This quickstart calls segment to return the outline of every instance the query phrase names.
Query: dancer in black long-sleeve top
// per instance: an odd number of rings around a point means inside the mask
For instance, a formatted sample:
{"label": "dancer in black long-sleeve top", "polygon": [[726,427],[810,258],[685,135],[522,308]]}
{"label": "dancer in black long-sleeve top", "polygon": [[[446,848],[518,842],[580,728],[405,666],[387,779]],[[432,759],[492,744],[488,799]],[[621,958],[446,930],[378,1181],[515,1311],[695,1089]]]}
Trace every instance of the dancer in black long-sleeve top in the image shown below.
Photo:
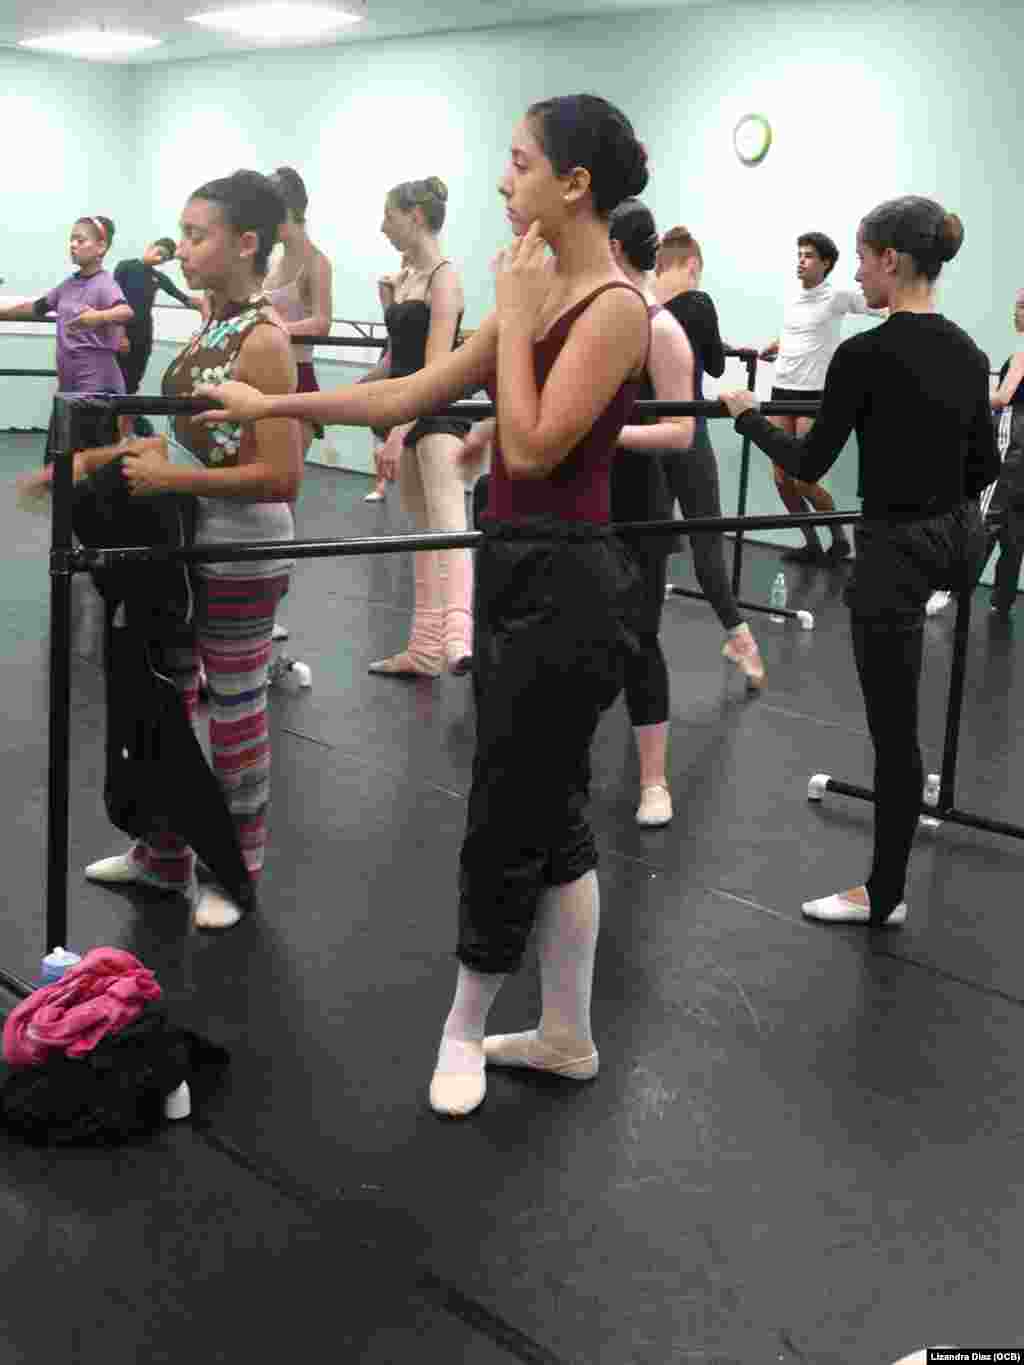
{"label": "dancer in black long-sleeve top", "polygon": [[883,203],[861,222],[857,242],[860,267],[856,276],[872,308],[890,307],[890,318],[877,328],[845,340],[836,351],[827,374],[819,418],[805,438],[788,437],[757,412],[754,396],[744,391],[720,394],[740,430],[792,476],[813,483],[832,466],[852,431],[857,431],[863,521],[856,531],[857,561],[844,598],[850,608],[854,652],[875,753],[875,829],[873,866],[865,885],[803,904],[803,914],[815,919],[894,925],[905,921],[904,887],[909,854],[921,806],[923,767],[918,738],[918,702],[925,602],[934,588],[972,589],[980,571],[985,541],[977,496],[998,475],[999,463],[990,413],[988,359],[961,328],[935,311],[934,286],[943,263],[955,257],[964,238],[961,221],[932,200],[908,197]]}
{"label": "dancer in black long-sleeve top", "polygon": [[[1024,553],[1024,346],[1003,364],[999,377],[999,386],[991,401],[994,412],[1000,414],[998,445],[1002,458],[1000,478],[988,512],[990,549],[998,542],[1000,549],[990,609],[999,621],[1008,622],[1016,598],[1021,564]],[[1017,332],[1024,336],[1024,289],[1018,291],[1015,299],[1014,320]]]}

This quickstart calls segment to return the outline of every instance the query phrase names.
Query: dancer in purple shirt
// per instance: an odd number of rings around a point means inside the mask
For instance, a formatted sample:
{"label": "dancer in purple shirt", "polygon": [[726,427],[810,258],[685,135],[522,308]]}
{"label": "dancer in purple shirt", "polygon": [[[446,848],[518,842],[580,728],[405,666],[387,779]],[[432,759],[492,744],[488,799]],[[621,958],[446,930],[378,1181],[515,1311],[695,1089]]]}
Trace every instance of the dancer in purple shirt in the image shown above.
{"label": "dancer in purple shirt", "polygon": [[[126,324],[135,316],[114,278],[102,265],[115,233],[112,220],[98,216],[76,219],[70,233],[70,256],[78,270],[35,302],[25,302],[0,311],[0,321],[32,320],[56,313],[58,387],[60,391],[123,394],[126,386],[116,357]],[[52,424],[47,443],[47,459],[52,458]],[[90,444],[107,444],[100,439]]]}

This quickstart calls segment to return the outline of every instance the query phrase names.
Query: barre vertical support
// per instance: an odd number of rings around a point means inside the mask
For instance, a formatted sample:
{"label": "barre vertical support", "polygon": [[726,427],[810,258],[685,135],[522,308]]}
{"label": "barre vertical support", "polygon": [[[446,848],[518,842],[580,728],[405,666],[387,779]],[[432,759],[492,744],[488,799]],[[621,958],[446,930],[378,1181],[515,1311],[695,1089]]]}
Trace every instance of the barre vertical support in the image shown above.
{"label": "barre vertical support", "polygon": [[[737,606],[749,611],[799,620],[804,629],[813,629],[813,617],[810,612],[746,601],[740,597],[744,543],[744,532],[742,526],[733,533],[732,590]],[[749,436],[743,436],[742,441],[738,500],[736,516],[742,518],[746,516],[749,482],[751,444]],[[746,356],[748,390],[753,392],[756,384],[757,364],[757,353],[738,353]],[[708,600],[705,592],[672,586],[671,595],[704,601]]]}
{"label": "barre vertical support", "polygon": [[46,896],[46,952],[67,943],[68,849],[69,841],[71,615],[72,496],[72,465],[74,405],[58,395],[54,401],[56,447],[54,457],[50,567],[50,598],[49,759]]}
{"label": "barre vertical support", "polygon": [[[1024,840],[1024,827],[967,813],[955,807],[955,780],[965,686],[968,638],[973,590],[957,594],[957,608],[947,705],[947,714],[938,806],[931,806],[922,801],[920,815],[933,829],[944,822],[1016,839]],[[820,801],[826,791],[874,803],[874,790],[832,778],[818,773],[809,781],[808,800]]]}
{"label": "barre vertical support", "polygon": [[954,644],[948,693],[946,726],[937,815],[946,810],[953,810],[955,803],[955,779],[965,686],[967,647],[973,592],[967,591],[956,594],[957,607],[954,631]]}
{"label": "barre vertical support", "polygon": [[[741,517],[746,515],[749,481],[750,454],[751,446],[749,435],[742,438],[739,490],[736,516]],[[739,530],[734,533],[733,547],[732,590],[734,596],[739,599],[743,557],[743,531]],[[747,373],[748,389],[753,393],[756,385],[757,357],[752,355],[747,362]]]}

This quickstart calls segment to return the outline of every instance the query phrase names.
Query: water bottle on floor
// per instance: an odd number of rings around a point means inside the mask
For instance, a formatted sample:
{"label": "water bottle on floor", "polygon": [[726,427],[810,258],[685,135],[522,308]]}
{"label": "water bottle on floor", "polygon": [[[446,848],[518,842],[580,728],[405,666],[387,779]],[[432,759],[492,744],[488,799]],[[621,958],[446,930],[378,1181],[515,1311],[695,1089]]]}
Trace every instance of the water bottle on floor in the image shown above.
{"label": "water bottle on floor", "polygon": [[784,573],[779,572],[773,582],[770,595],[770,606],[773,610],[770,620],[779,623],[784,622],[785,617],[778,613],[785,609],[787,604],[787,587]]}
{"label": "water bottle on floor", "polygon": [[73,966],[81,961],[81,955],[59,946],[42,958],[40,984],[45,985],[55,984]]}

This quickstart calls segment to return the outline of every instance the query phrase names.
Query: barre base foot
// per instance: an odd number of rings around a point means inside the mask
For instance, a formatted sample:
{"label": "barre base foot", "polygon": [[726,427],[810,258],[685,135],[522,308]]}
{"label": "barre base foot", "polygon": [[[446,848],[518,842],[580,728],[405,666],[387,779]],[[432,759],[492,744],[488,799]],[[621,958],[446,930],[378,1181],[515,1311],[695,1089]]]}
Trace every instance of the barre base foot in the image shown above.
{"label": "barre base foot", "polygon": [[822,800],[830,782],[830,776],[825,774],[815,774],[809,781],[808,786],[807,799],[810,801],[820,801]]}

